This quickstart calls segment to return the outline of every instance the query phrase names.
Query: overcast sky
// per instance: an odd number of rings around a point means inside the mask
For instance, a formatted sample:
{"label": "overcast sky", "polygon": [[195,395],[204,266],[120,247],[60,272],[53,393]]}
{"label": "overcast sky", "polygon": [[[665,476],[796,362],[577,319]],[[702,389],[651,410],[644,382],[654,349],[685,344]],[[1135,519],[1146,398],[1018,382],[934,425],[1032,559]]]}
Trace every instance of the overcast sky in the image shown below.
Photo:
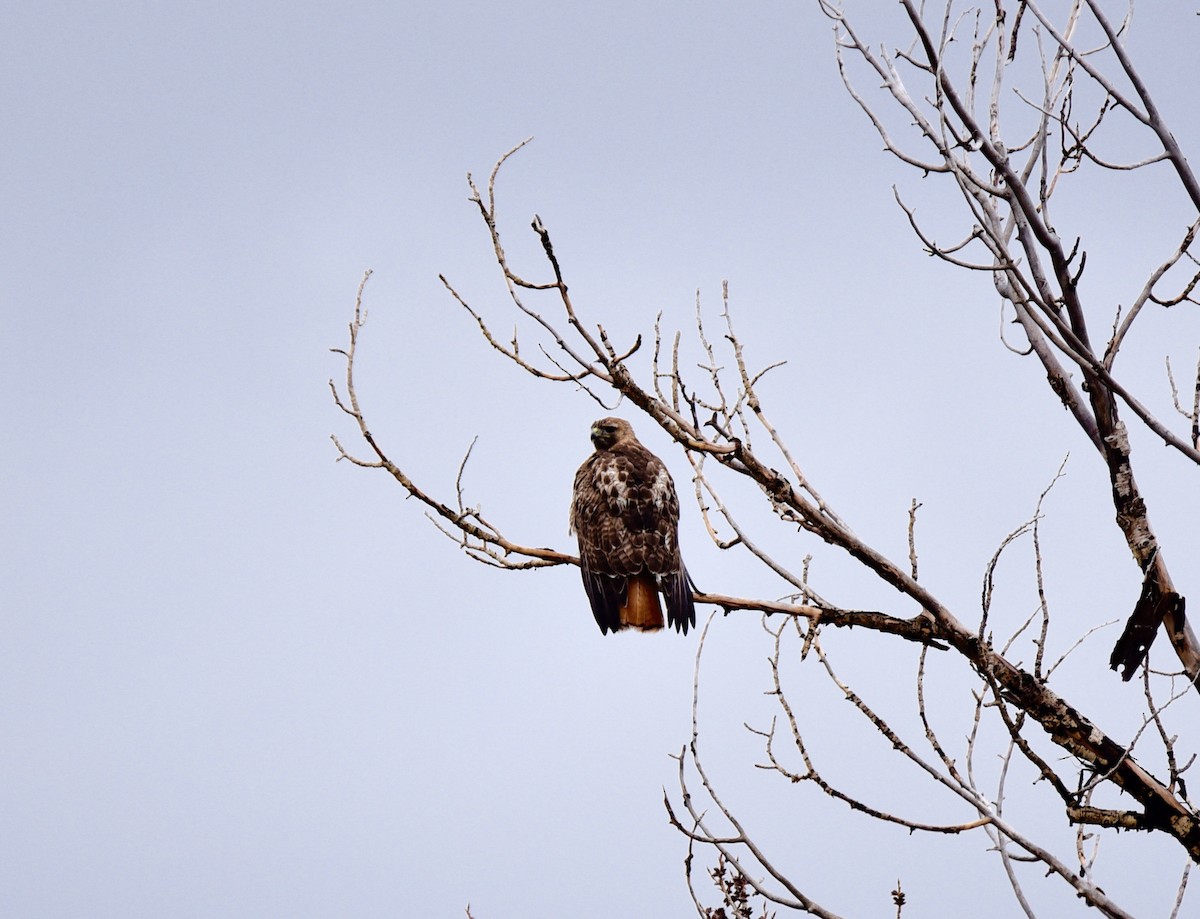
{"label": "overcast sky", "polygon": [[[727,278],[736,322],[757,367],[787,358],[762,393],[810,478],[864,539],[902,558],[909,500],[921,499],[922,580],[970,622],[987,558],[1026,517],[1068,452],[1068,474],[1048,500],[1046,530],[1059,653],[1091,626],[1126,615],[1138,593],[1138,575],[1113,523],[1103,469],[1046,389],[1041,371],[1001,347],[998,305],[986,279],[961,275],[922,254],[891,194],[893,183],[949,239],[963,229],[951,198],[889,158],[836,76],[830,28],[814,3],[349,3],[21,3],[0,17],[2,375],[5,422],[0,701],[0,912],[13,916],[463,916],[664,916],[689,914],[682,838],[668,826],[661,801],[689,735],[695,635],[599,636],[574,569],[507,574],[469,562],[384,474],[336,463],[330,432],[357,446],[328,392],[362,272],[371,267],[358,391],[379,442],[428,489],[451,498],[459,460],[477,435],[466,493],[516,541],[568,550],[566,503],[597,407],[585,394],[523,378],[490,350],[436,279],[443,272],[507,336],[514,322],[465,182],[526,136],[537,138],[501,174],[500,214],[518,271],[544,277],[528,223],[537,212],[551,230],[577,306],[626,344],[662,320],[688,334],[698,291],[714,322]],[[1010,916],[1017,911],[984,837],[928,840],[873,827],[841,806],[755,771],[762,745],[741,726],[769,723],[767,640],[751,614],[714,622],[701,690],[701,730],[718,785],[809,894],[847,915],[886,915],[899,877],[916,915]],[[1105,310],[1129,299],[1193,216],[1162,169],[1123,198],[1078,196],[1072,213],[1095,233],[1094,283]],[[972,816],[889,762],[890,748],[858,725],[827,684],[797,673],[796,684],[828,767],[851,789],[935,821]],[[1181,143],[1200,151],[1195,102],[1197,17],[1184,9],[1140,11],[1131,48]],[[636,417],[644,441],[666,459],[684,495],[682,547],[704,590],[776,598],[787,588],[736,554],[717,552],[700,526],[685,458]],[[1176,846],[1138,838],[1101,861],[1118,902],[1165,916],[1183,860]],[[913,654],[858,634],[828,636],[831,655],[877,704],[911,705]],[[1137,694],[1105,669],[1112,627],[1063,668],[1061,690],[1129,737]],[[1197,499],[1177,486],[1184,462],[1145,442],[1147,493],[1172,559],[1195,558]],[[910,613],[826,547],[778,530],[763,537],[793,564],[811,552],[816,587],[837,602]],[[1146,318],[1144,393],[1169,417],[1161,355],[1192,367],[1200,326],[1180,309]],[[1032,612],[1027,545],[1008,568],[1000,614],[1015,624]],[[895,3],[848,3],[877,41],[896,46]],[[1027,877],[1047,915],[1067,915],[1075,900]],[[938,674],[961,715],[971,704],[959,669]],[[1061,811],[1050,802],[1046,838],[1071,855]],[[1156,202],[1147,225],[1126,222],[1147,201]]]}

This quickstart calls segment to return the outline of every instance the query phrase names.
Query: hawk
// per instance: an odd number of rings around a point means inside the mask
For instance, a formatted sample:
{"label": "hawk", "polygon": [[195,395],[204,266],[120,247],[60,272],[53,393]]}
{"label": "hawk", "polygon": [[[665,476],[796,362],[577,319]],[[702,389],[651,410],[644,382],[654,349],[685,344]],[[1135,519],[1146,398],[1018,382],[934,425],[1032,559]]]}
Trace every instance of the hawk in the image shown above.
{"label": "hawk", "polygon": [[665,622],[658,595],[661,591],[666,603],[666,622],[684,634],[695,622],[695,610],[690,579],[680,555],[678,539],[679,504],[673,482],[664,464],[638,441],[628,421],[610,416],[593,423],[590,436],[596,450],[576,472],[570,516],[570,530],[578,536],[583,583],[596,621],[603,634],[628,628],[644,631],[662,630]]}

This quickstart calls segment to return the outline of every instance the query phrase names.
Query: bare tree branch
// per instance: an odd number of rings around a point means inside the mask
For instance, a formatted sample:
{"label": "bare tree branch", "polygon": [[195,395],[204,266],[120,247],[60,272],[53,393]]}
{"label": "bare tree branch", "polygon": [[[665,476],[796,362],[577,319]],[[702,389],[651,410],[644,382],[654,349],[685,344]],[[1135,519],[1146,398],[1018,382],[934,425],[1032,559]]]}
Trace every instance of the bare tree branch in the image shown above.
{"label": "bare tree branch", "polygon": [[[1094,878],[1101,839],[1121,829],[1163,834],[1200,862],[1200,819],[1187,795],[1186,774],[1195,759],[1173,731],[1174,703],[1200,689],[1200,649],[1136,477],[1131,431],[1166,445],[1193,469],[1200,465],[1200,363],[1189,405],[1167,359],[1167,383],[1176,413],[1165,421],[1153,414],[1141,377],[1116,360],[1147,313],[1196,301],[1200,264],[1193,251],[1199,219],[1124,297],[1097,303],[1082,280],[1089,269],[1089,226],[1071,232],[1054,194],[1089,175],[1115,182],[1152,163],[1169,162],[1184,194],[1200,210],[1200,186],[1124,48],[1129,19],[1114,27],[1095,0],[1073,0],[1053,19],[1033,0],[1000,1],[969,11],[901,0],[910,44],[893,52],[874,46],[833,0],[817,0],[834,27],[836,64],[849,96],[868,118],[890,156],[933,181],[950,182],[962,205],[958,227],[945,232],[894,189],[897,204],[926,252],[957,270],[989,274],[999,301],[1003,346],[1037,359],[1051,391],[1102,463],[1117,524],[1137,568],[1138,601],[1109,659],[1126,681],[1142,669],[1144,714],[1132,737],[1111,734],[1058,690],[1062,662],[1107,623],[1093,623],[1075,640],[1056,636],[1045,574],[1053,562],[1041,528],[1048,496],[1063,468],[1041,494],[1031,517],[1012,528],[985,567],[978,612],[954,608],[919,576],[914,498],[907,514],[907,556],[892,558],[860,537],[805,472],[805,456],[762,398],[765,378],[788,372],[780,359],[758,364],[734,325],[728,284],[714,320],[696,297],[694,344],[655,317],[652,331],[619,343],[570,291],[549,230],[539,217],[531,222],[546,264],[532,273],[511,266],[501,237],[496,190],[500,169],[528,140],[502,155],[481,190],[469,175],[470,200],[486,226],[514,318],[511,339],[493,332],[510,320],[487,319],[443,277],[442,282],[492,352],[544,384],[568,384],[606,408],[622,403],[654,422],[690,461],[701,522],[718,550],[742,554],[783,584],[775,597],[743,597],[720,587],[693,596],[728,616],[757,612],[770,640],[771,695],[779,709],[767,728],[747,728],[764,743],[765,769],[793,787],[810,788],[873,820],[920,832],[977,838],[994,851],[1021,910],[1032,917],[1034,894],[1020,867],[1030,862],[1105,916],[1128,916]],[[687,839],[686,879],[697,913],[707,916],[692,876],[694,854],[709,847],[718,859],[709,876],[724,900],[743,909],[752,895],[783,908],[833,917],[749,831],[749,822],[721,798],[701,756],[698,714],[700,654],[710,633],[706,624],[697,651],[690,741],[678,754],[678,806],[664,793],[669,821]],[[789,666],[815,666],[887,749],[963,810],[960,819],[932,820],[913,807],[900,814],[836,777],[805,737],[805,711],[788,698]],[[368,272],[359,287],[344,357],[346,378],[330,392],[366,449],[357,457],[333,437],[339,460],[386,472],[424,507],[433,524],[475,561],[507,570],[579,564],[571,553],[512,540],[466,496],[467,448],[446,501],[414,481],[382,448],[367,423],[353,380]],[[823,640],[831,626],[916,644],[914,721],[903,730],[837,672]],[[816,538],[856,562],[859,576],[897,591],[888,609],[861,609],[826,598],[826,585],[811,583],[807,543]],[[1015,824],[1010,803],[1025,776],[1070,822],[1069,857]],[[971,674],[966,738],[940,728],[928,683],[948,664]],[[1000,590],[1000,562],[1029,544],[1029,600],[1013,610]],[[1103,150],[1106,127],[1115,121],[1132,124],[1154,147],[1127,159]],[[1159,631],[1165,631],[1183,670],[1151,671],[1147,656]],[[728,481],[752,483],[760,504],[727,504]],[[882,89],[878,98],[856,89],[852,69],[861,67]],[[652,339],[648,380],[631,359]],[[1087,22],[1103,36],[1096,47],[1082,47],[1078,38]],[[1173,911],[1178,915],[1189,875],[1184,870]],[[898,916],[906,899],[898,881],[893,896]],[[694,345],[701,357],[695,365],[683,356]]]}

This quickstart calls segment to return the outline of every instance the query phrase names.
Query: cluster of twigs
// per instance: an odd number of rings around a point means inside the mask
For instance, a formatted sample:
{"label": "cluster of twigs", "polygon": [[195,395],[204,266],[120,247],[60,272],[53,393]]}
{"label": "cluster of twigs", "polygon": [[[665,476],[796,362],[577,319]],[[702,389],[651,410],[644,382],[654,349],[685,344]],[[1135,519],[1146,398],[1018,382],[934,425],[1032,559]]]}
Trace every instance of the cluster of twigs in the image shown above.
{"label": "cluster of twigs", "polygon": [[[1151,271],[1122,317],[1119,311],[1104,349],[1097,352],[1080,288],[1088,255],[1080,237],[1064,242],[1052,218],[1052,197],[1063,179],[1086,162],[1120,174],[1164,162],[1171,167],[1194,208],[1200,212],[1200,184],[1121,43],[1129,21],[1114,27],[1096,0],[1073,0],[1058,27],[1033,0],[1021,0],[1008,10],[1002,3],[956,15],[950,2],[931,23],[913,0],[900,0],[914,35],[912,48],[890,55],[874,50],[835,3],[819,0],[823,12],[835,23],[838,62],[846,88],[877,129],[888,152],[924,173],[946,175],[958,190],[972,222],[960,242],[939,245],[920,226],[912,209],[900,203],[928,253],[958,268],[988,273],[1026,339],[1013,350],[1037,355],[1049,384],[1108,466],[1118,521],[1145,581],[1142,596],[1111,656],[1111,665],[1128,681],[1142,662],[1162,623],[1184,667],[1194,680],[1200,677],[1200,646],[1186,619],[1184,599],[1176,590],[1133,473],[1129,436],[1122,415],[1126,409],[1162,443],[1200,464],[1200,416],[1193,402],[1189,434],[1179,437],[1113,374],[1115,361],[1134,324],[1149,303],[1167,307],[1194,300],[1200,264],[1192,250],[1200,219],[1182,229],[1180,244]],[[1039,92],[1017,95],[1032,124],[1024,137],[1006,137],[1001,127],[1009,74],[1015,64],[1022,21],[1039,51]],[[889,134],[883,117],[851,81],[847,57],[863,63],[919,131],[923,152],[911,152]],[[1153,135],[1159,149],[1137,162],[1113,163],[1096,151],[1098,131],[1115,112],[1124,113]],[[1102,95],[1091,122],[1081,126],[1075,114],[1080,83],[1088,83]],[[1104,37],[1095,48],[1082,48],[1075,37],[1086,14]],[[952,45],[969,47],[965,80],[954,79]],[[1166,276],[1182,263],[1193,268],[1170,294],[1159,290]],[[901,64],[924,85],[925,96],[907,87]],[[1099,63],[1106,53],[1116,64],[1117,78],[1110,78]],[[1075,386],[1069,366],[1081,372],[1083,385]]]}

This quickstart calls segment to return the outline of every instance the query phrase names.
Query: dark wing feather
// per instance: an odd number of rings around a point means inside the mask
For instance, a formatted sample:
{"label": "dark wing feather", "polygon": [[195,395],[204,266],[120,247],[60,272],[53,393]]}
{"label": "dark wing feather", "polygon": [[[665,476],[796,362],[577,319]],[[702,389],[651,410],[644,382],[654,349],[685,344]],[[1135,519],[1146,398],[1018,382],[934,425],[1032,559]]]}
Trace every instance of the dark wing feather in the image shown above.
{"label": "dark wing feather", "polygon": [[627,586],[627,578],[614,576],[608,558],[611,553],[607,547],[613,537],[607,502],[596,486],[595,454],[581,466],[576,474],[570,516],[570,528],[577,535],[580,550],[582,579],[594,618],[603,634],[618,630],[620,623],[619,612],[625,601]]}
{"label": "dark wing feather", "polygon": [[627,579],[590,571],[585,560],[581,566],[582,578],[587,596],[595,619],[603,634],[618,630],[620,626],[619,610],[624,606],[627,590]]}
{"label": "dark wing feather", "polygon": [[689,626],[695,626],[695,610],[692,585],[688,574],[681,560],[678,569],[674,572],[658,577],[664,595],[668,625],[687,635]]}

